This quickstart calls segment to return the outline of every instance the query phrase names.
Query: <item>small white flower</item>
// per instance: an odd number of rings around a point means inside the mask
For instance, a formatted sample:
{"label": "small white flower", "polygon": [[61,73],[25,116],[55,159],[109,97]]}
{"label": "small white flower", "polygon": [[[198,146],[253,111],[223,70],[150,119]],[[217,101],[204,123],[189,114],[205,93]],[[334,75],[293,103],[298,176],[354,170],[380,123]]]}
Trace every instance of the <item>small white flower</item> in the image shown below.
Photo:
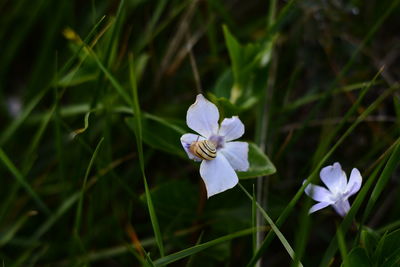
{"label": "small white flower", "polygon": [[321,179],[328,189],[320,186],[309,184],[305,189],[305,193],[313,199],[319,202],[310,208],[309,213],[313,213],[330,205],[332,205],[338,214],[343,217],[347,214],[350,209],[348,198],[358,192],[362,183],[362,178],[358,169],[354,168],[351,173],[349,181],[347,183],[347,178],[345,173],[342,169],[340,164],[336,162],[333,165],[325,167],[321,170],[320,175]]}
{"label": "small white flower", "polygon": [[[224,191],[233,187],[238,183],[238,177],[235,171],[245,171],[249,169],[248,154],[248,143],[244,142],[233,142],[231,141],[241,137],[244,133],[244,125],[236,115],[231,118],[225,118],[219,127],[218,121],[219,119],[219,113],[217,107],[212,103],[199,94],[196,99],[195,103],[190,106],[188,110],[186,119],[188,127],[197,132],[199,135],[188,133],[183,135],[180,140],[189,158],[195,161],[201,161],[200,170],[200,174],[206,186],[208,197]],[[208,153],[215,158],[208,160],[203,158],[193,150],[193,146],[207,139],[207,143],[217,151]]]}

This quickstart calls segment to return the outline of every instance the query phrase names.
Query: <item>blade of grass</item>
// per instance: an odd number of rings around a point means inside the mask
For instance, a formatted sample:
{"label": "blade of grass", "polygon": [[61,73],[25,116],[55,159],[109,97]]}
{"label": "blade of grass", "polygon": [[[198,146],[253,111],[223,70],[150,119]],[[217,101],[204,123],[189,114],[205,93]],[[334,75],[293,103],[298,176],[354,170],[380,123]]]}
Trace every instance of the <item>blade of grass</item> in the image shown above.
{"label": "blade of grass", "polygon": [[85,46],[90,55],[94,60],[100,69],[105,75],[108,78],[112,85],[128,105],[132,106],[132,102],[130,97],[128,93],[126,92],[122,86],[117,80],[104,65],[94,51],[85,43]]}
{"label": "blade of grass", "polygon": [[114,60],[116,52],[116,49],[118,45],[119,37],[119,33],[121,29],[124,16],[124,13],[123,13],[125,5],[125,0],[121,0],[119,3],[118,9],[116,15],[116,20],[112,29],[111,36],[109,40],[109,44],[107,45],[105,61],[108,67],[109,68]]}
{"label": "blade of grass", "polygon": [[308,215],[309,208],[311,205],[311,199],[307,198],[304,204],[305,204],[301,210],[300,217],[298,225],[302,225],[301,226],[296,232],[295,241],[295,259],[292,263],[292,266],[294,267],[298,266],[298,264],[302,259],[303,256],[306,249],[308,237],[310,232],[311,220],[309,214]]}
{"label": "blade of grass", "polygon": [[337,238],[337,244],[339,248],[341,254],[342,260],[343,262],[347,261],[347,251],[345,239],[345,236],[341,228],[337,226],[337,230],[336,234]]}
{"label": "blade of grass", "polygon": [[157,266],[163,266],[174,262],[202,251],[208,248],[227,241],[243,236],[252,234],[255,230],[256,229],[251,228],[250,229],[246,229],[209,241],[180,251],[166,256],[156,260],[154,263]]}
{"label": "blade of grass", "polygon": [[31,167],[34,163],[36,157],[35,152],[37,149],[44,134],[44,133],[48,126],[55,111],[55,107],[53,105],[53,108],[45,114],[41,122],[39,127],[34,136],[31,143],[28,148],[26,152],[26,156],[24,160],[22,165],[23,169],[22,173],[27,174],[31,168]]}
{"label": "blade of grass", "polygon": [[[266,212],[256,200],[255,202],[258,209],[271,227],[273,231],[278,237],[280,241],[290,256],[293,260],[295,259],[295,255],[294,251],[287,240],[286,239],[278,228],[274,223],[272,219],[270,218]],[[250,200],[254,201],[254,199],[246,189],[239,183],[238,185],[247,196]],[[303,266],[301,262],[299,262],[299,266]],[[251,266],[253,265],[249,265],[247,266]]]}
{"label": "blade of grass", "polygon": [[[255,188],[253,183],[253,185],[252,206],[252,226],[255,230],[257,226],[257,210],[255,192]],[[254,256],[257,250],[257,232],[253,232],[252,237],[252,244],[253,250],[253,254]]]}
{"label": "blade of grass", "polygon": [[150,42],[154,35],[154,29],[161,16],[161,15],[165,8],[167,3],[167,1],[159,1],[154,11],[154,13],[148,23],[146,27],[146,31],[144,33],[142,38],[140,38],[136,44],[136,49],[134,50],[138,53],[140,51]]}
{"label": "blade of grass", "polygon": [[32,211],[25,214],[15,222],[14,223],[7,231],[4,231],[4,234],[0,235],[0,247],[1,247],[7,244],[15,235],[21,228],[26,222],[29,217],[36,215],[36,214],[37,213]]}
{"label": "blade of grass", "polygon": [[[48,125],[54,111],[54,107],[53,109],[44,115],[41,123],[33,138],[33,140],[28,148],[21,166],[23,166],[22,172],[23,176],[26,176],[34,163],[37,156],[33,154],[36,149],[44,132]],[[15,200],[15,198],[21,185],[20,183],[15,183],[9,190],[8,195],[3,202],[0,209],[0,220],[1,222],[10,206]]]}
{"label": "blade of grass", "polygon": [[[107,248],[96,251],[92,251],[80,256],[77,256],[76,260],[79,262],[85,259],[86,261],[91,262],[95,262],[100,260],[107,259],[115,257],[119,257],[123,254],[127,253],[131,250],[135,250],[135,244],[123,244],[125,245],[114,246],[116,247]],[[188,231],[182,231],[166,238],[169,240],[173,240],[179,237],[184,237],[188,235],[198,231],[198,228],[192,228]],[[156,245],[155,238],[151,237],[152,238],[148,238],[140,240],[141,247],[150,247]],[[71,259],[60,262],[59,266],[70,266],[74,260]],[[146,254],[144,250],[144,254]]]}
{"label": "blade of grass", "polygon": [[382,227],[375,231],[380,235],[386,233],[384,232],[389,232],[400,227],[400,220],[398,220]]}
{"label": "blade of grass", "polygon": [[78,135],[84,132],[88,129],[89,125],[89,116],[90,118],[91,111],[89,111],[85,113],[84,120],[84,126],[85,127],[81,128],[75,130],[71,133],[73,138],[74,138]]}
{"label": "blade of grass", "polygon": [[[385,168],[373,190],[369,199],[361,220],[359,225],[364,225],[364,224],[372,210],[376,202],[383,190],[389,180],[391,176],[390,175],[392,174],[399,163],[393,162],[393,165],[390,166],[390,168]],[[399,147],[400,145],[399,138],[394,144],[394,151],[390,159],[396,159],[400,158],[400,151]],[[360,228],[358,232],[357,237],[355,240],[356,245],[359,241],[362,229]]]}
{"label": "blade of grass", "polygon": [[[298,99],[291,103],[286,104],[283,108],[284,108],[284,111],[291,110],[295,110],[305,105],[318,101],[324,97],[324,93],[314,93],[316,94],[307,95]],[[370,86],[379,85],[383,83],[380,81],[375,81],[373,84],[369,85],[371,81],[368,82],[361,82],[348,85],[338,88],[332,90],[332,95],[334,95],[347,92],[351,92],[356,90],[363,89],[367,86]]]}
{"label": "blade of grass", "polygon": [[[120,30],[122,23],[122,13],[125,2],[125,0],[121,0],[119,4],[115,19],[110,22],[112,25],[110,36],[107,43],[105,48],[105,52],[103,60],[102,60],[96,56],[97,60],[95,58],[96,62],[98,62],[106,69],[110,69],[112,63],[115,57],[116,50],[118,43],[119,38],[118,33]],[[97,80],[96,88],[98,88],[95,93],[92,101],[91,106],[93,107],[97,106],[100,97],[105,91],[108,84],[104,82],[104,75],[107,76],[103,70],[103,74],[98,77]],[[104,133],[105,136],[108,136],[108,133]],[[99,68],[102,69],[102,67]],[[109,79],[112,82],[113,81]]]}
{"label": "blade of grass", "polygon": [[[277,1],[274,0],[269,2],[269,10],[266,23],[266,28],[269,32],[268,36],[268,40],[264,42],[262,50],[262,59],[260,62],[260,66],[269,65],[268,73],[268,77],[262,97],[262,105],[259,106],[257,117],[256,134],[255,139],[260,148],[263,153],[266,153],[267,140],[269,140],[268,135],[271,118],[270,113],[272,105],[271,104],[274,92],[277,73],[278,58],[278,54],[275,50],[275,44],[277,32],[272,33],[272,29],[284,16],[281,15],[285,12],[285,6],[280,13],[278,20],[276,20],[277,6]],[[257,199],[253,200],[256,206],[260,203],[262,209],[262,206],[266,207],[268,196],[268,180],[264,179],[266,176],[257,177]],[[262,211],[263,209],[259,210],[256,210],[256,224],[258,228],[263,224],[262,215]],[[256,238],[256,244],[255,251],[261,246],[264,235],[261,233],[257,233]],[[257,266],[261,266],[261,261],[257,261]],[[290,1],[286,6],[290,6],[293,1]],[[254,251],[253,256],[257,253]]]}
{"label": "blade of grass", "polygon": [[[65,165],[64,155],[65,153],[64,148],[62,140],[61,126],[60,119],[61,121],[60,112],[60,108],[59,101],[61,100],[61,96],[60,91],[58,86],[58,82],[54,83],[54,90],[53,88],[54,94],[54,126],[55,144],[58,161],[58,173],[60,181],[64,181]],[[59,81],[58,72],[58,55],[56,52],[55,61],[55,75],[54,79],[55,81]]]}
{"label": "blade of grass", "polygon": [[132,53],[129,57],[130,80],[132,91],[132,101],[129,102],[132,103],[133,114],[134,112],[135,132],[136,140],[140,166],[144,184],[145,188],[146,200],[154,233],[161,257],[165,256],[164,255],[164,249],[163,245],[161,232],[159,226],[158,221],[152,201],[145,173],[145,169],[143,149],[142,142],[142,130],[141,119],[142,121],[141,113],[138,96],[136,78],[134,63]]}
{"label": "blade of grass", "polygon": [[80,225],[81,224],[82,208],[84,196],[84,193],[86,189],[87,180],[95,160],[98,154],[100,148],[104,140],[103,136],[98,143],[90,160],[88,166],[86,170],[79,197],[79,199],[77,207],[75,220],[74,231],[77,235],[79,235]]}
{"label": "blade of grass", "polygon": [[[29,82],[25,90],[29,93],[31,92],[35,92],[35,88],[39,88],[43,86],[47,83],[46,78],[48,77],[44,77],[43,73],[46,73],[48,66],[52,60],[52,53],[49,53],[54,45],[59,34],[59,29],[63,23],[63,19],[66,15],[71,10],[69,1],[58,1],[57,3],[51,2],[48,3],[51,10],[51,15],[52,19],[45,31],[43,33],[41,44],[35,51],[35,62],[32,67],[32,71],[30,74]],[[49,9],[42,15],[48,16]]]}
{"label": "blade of grass", "polygon": [[155,265],[151,258],[150,259],[150,255],[149,254],[151,253],[144,253],[146,260],[147,265],[145,266],[155,267]]}
{"label": "blade of grass", "polygon": [[[31,6],[27,14],[22,21],[22,24],[19,24],[18,31],[15,31],[12,35],[7,37],[6,48],[2,48],[2,59],[0,63],[0,81],[3,81],[6,76],[8,72],[9,66],[18,50],[23,42],[24,38],[29,34],[29,30],[35,25],[34,21],[35,22],[41,13],[44,8],[46,1],[42,0],[36,2],[24,3]],[[24,4],[21,8],[25,9],[28,7]],[[2,93],[4,88],[0,88],[0,90]]]}
{"label": "blade of grass", "polygon": [[[134,54],[139,54],[145,47],[146,45],[150,43],[165,29],[173,22],[180,13],[186,9],[188,5],[190,5],[191,1],[180,1],[182,2],[175,5],[170,6],[168,9],[170,12],[168,16],[164,19],[160,20],[149,36],[148,40],[144,39],[147,37],[144,37],[142,42],[138,41],[134,51],[136,53]],[[153,17],[152,16],[152,20],[156,21],[156,16],[158,16],[159,9],[164,8],[159,5],[163,5],[160,2],[158,7],[157,7]],[[153,21],[150,21],[149,24],[150,26]],[[145,36],[149,34],[145,33],[144,33]]]}
{"label": "blade of grass", "polygon": [[48,215],[51,213],[47,206],[45,204],[25,179],[25,178],[15,165],[12,162],[3,150],[4,149],[0,148],[0,160],[5,166],[14,176],[19,184],[24,188],[33,199],[41,210],[46,214]]}
{"label": "blade of grass", "polygon": [[320,158],[321,158],[328,148],[331,143],[337,135],[339,131],[343,128],[349,118],[357,111],[361,104],[361,102],[364,98],[366,94],[375,82],[382,72],[384,68],[381,68],[376,74],[373,78],[361,91],[357,99],[346,114],[344,116],[338,125],[334,129],[330,129],[327,134],[324,134],[322,139],[317,148],[312,160],[313,163],[317,163]]}
{"label": "blade of grass", "polygon": [[[44,253],[49,249],[49,245],[45,245],[41,247],[35,246],[30,249],[21,255],[10,265],[8,266],[13,267],[17,267],[24,266],[28,267],[35,266],[35,261],[37,261],[39,257],[43,256]],[[5,266],[6,265],[2,266],[5,267]]]}
{"label": "blade of grass", "polygon": [[[67,259],[59,263],[59,266],[71,266],[75,259],[78,262],[94,262],[102,260],[120,256],[127,253],[131,250],[135,250],[135,248],[133,244],[123,244],[125,245],[114,246],[116,247],[107,248],[89,252],[83,255],[78,256],[74,259]],[[155,240],[152,238],[148,238],[150,239],[141,240],[141,244],[144,246],[151,246],[155,244]]]}
{"label": "blade of grass", "polygon": [[389,160],[391,164],[391,165],[386,167],[377,182],[372,192],[364,212],[361,222],[361,224],[365,224],[364,223],[371,212],[378,199],[388,182],[391,177],[391,175],[395,170],[400,162],[399,160],[400,158],[400,145],[398,143],[397,145],[390,159]]}
{"label": "blade of grass", "polygon": [[29,243],[33,243],[40,239],[40,237],[48,231],[61,217],[63,215],[66,213],[79,198],[81,192],[77,192],[73,194],[70,197],[66,198],[56,211],[36,230],[32,236]]}
{"label": "blade of grass", "polygon": [[[188,267],[193,266],[195,262],[195,258],[196,254],[194,254],[190,256],[186,265],[186,267]],[[202,231],[199,236],[195,245],[197,245],[201,244],[202,238],[203,240],[204,231]]]}

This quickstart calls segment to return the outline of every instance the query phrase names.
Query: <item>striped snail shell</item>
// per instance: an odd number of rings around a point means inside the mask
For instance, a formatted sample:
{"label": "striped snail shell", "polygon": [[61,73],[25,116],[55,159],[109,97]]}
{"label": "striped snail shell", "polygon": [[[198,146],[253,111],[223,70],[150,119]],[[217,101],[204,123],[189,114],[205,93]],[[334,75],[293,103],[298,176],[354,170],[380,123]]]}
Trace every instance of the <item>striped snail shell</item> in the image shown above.
{"label": "striped snail shell", "polygon": [[207,140],[204,140],[200,141],[196,141],[191,144],[189,149],[193,154],[201,159],[206,160],[210,160],[215,159],[217,155],[217,151],[216,147],[214,143]]}

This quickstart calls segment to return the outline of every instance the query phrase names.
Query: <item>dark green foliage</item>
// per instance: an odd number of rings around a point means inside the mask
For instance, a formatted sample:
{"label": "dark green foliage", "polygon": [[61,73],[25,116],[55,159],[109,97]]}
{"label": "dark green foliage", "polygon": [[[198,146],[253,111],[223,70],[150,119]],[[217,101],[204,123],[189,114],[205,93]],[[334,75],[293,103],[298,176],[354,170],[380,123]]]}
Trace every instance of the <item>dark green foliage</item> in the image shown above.
{"label": "dark green foliage", "polygon": [[[399,191],[400,129],[399,0],[343,1],[290,1],[152,0],[94,0],[88,1],[0,0],[0,178],[0,266],[137,266],[253,266],[262,257],[262,266],[398,266],[400,262],[400,224]],[[189,160],[180,143],[181,134],[192,132],[186,125],[186,111],[200,92],[219,107],[220,119],[238,115],[245,125],[245,135],[239,140],[249,142],[250,171],[238,173],[240,184],[232,189],[207,199],[198,164]],[[313,202],[304,196],[304,181],[321,184],[318,175],[321,167],[340,161],[346,173],[357,167],[363,175],[363,188],[350,200],[352,208],[345,218],[340,218],[330,206],[310,216],[306,213]]]}

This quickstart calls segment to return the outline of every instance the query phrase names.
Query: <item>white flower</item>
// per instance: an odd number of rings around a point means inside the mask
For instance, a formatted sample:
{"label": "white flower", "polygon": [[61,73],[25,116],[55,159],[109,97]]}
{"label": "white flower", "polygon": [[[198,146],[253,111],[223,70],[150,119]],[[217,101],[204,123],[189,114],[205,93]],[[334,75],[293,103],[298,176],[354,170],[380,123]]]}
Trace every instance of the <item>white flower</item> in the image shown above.
{"label": "white flower", "polygon": [[[238,183],[238,177],[235,171],[245,171],[249,169],[248,154],[248,143],[244,142],[233,142],[231,141],[241,137],[244,133],[244,125],[236,115],[231,118],[225,118],[219,127],[218,121],[219,119],[219,113],[217,107],[212,103],[199,94],[196,99],[195,103],[190,106],[188,110],[186,119],[188,127],[197,132],[199,135],[188,133],[183,135],[180,140],[189,158],[195,161],[202,161],[200,167],[200,174],[206,186],[208,197],[224,191],[233,187]],[[194,154],[193,147],[198,141],[208,140],[208,144],[216,148],[216,154],[213,154],[214,158],[210,160],[202,159],[199,155]]]}
{"label": "white flower", "polygon": [[305,193],[313,199],[319,202],[310,208],[309,213],[312,213],[328,206],[331,204],[338,214],[343,217],[347,214],[350,209],[348,198],[358,192],[362,183],[362,178],[360,172],[355,168],[352,170],[349,181],[347,182],[346,174],[342,169],[340,163],[334,163],[333,165],[325,167],[321,170],[320,175],[321,179],[328,189],[320,186],[310,184],[305,189]]}

